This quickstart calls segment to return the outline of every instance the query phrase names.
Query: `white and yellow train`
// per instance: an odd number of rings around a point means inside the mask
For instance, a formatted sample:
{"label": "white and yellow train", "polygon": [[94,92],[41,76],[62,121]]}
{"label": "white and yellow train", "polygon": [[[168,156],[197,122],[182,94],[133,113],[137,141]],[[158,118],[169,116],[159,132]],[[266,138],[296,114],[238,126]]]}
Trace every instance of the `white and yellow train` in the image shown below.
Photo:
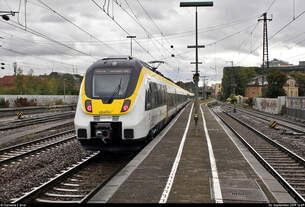
{"label": "white and yellow train", "polygon": [[191,98],[193,94],[183,89],[167,79],[153,71],[147,64],[135,58],[127,56],[121,57],[113,57],[105,58],[96,62],[89,67],[83,79],[80,89],[79,98],[74,121],[77,138],[84,147],[88,149],[104,149],[116,145],[123,145],[149,139],[167,123],[171,117],[183,107]]}

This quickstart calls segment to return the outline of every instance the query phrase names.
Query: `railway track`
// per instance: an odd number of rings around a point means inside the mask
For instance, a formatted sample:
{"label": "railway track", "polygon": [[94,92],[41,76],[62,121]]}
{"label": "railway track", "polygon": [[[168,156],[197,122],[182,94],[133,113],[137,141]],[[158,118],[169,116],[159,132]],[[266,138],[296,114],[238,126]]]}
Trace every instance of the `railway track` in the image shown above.
{"label": "railway track", "polygon": [[[35,188],[30,192],[26,193],[22,196],[18,198],[12,200],[12,203],[81,203],[85,203],[101,188],[114,176],[122,169],[133,156],[125,156],[125,158],[117,160],[111,160],[103,159],[103,156],[101,156],[99,151],[93,152],[87,157],[78,163],[65,170],[60,174],[46,182]],[[101,160],[95,158],[102,158],[102,162]]]}
{"label": "railway track", "polygon": [[[305,133],[305,124],[303,127],[299,122],[299,125],[296,125],[294,122],[276,118],[278,117],[273,117],[270,115],[266,116],[263,114],[259,113],[255,113],[244,109],[236,108],[236,113],[246,114],[248,116],[254,117],[253,118],[266,123],[267,124],[271,121],[276,121],[280,127],[281,126],[282,126],[282,130],[288,130],[292,132],[292,133],[295,132],[295,135],[304,135]],[[228,111],[231,111],[232,107],[228,106],[226,106],[222,108],[224,108]]]}
{"label": "railway track", "polygon": [[8,164],[8,163],[21,159],[50,148],[56,146],[72,141],[75,139],[74,130],[70,130],[63,132],[59,133],[39,139],[21,144],[9,147],[2,149],[0,149],[0,165]]}
{"label": "railway track", "polygon": [[[257,111],[251,110],[250,111],[239,107],[236,107],[236,111],[240,111],[240,112],[248,114],[252,116],[260,119],[266,121],[270,121],[274,120],[278,122],[278,124],[290,129],[296,131],[300,133],[305,133],[305,124],[280,117],[276,115],[273,115]],[[224,107],[230,110],[233,110],[233,107],[229,105],[227,105]]]}
{"label": "railway track", "polygon": [[267,136],[255,129],[251,126],[247,124],[243,121],[227,113],[220,110],[213,110],[214,112],[232,131],[246,146],[251,152],[264,166],[283,186],[295,199],[298,202],[305,203],[305,160],[288,149],[283,146],[272,140]]}
{"label": "railway track", "polygon": [[43,117],[31,118],[20,120],[8,122],[4,123],[0,125],[0,131],[8,130],[26,126],[31,125],[42,123],[46,123],[47,122],[60,120],[74,117],[74,112],[64,112],[66,113],[62,113],[54,115],[50,115]]}
{"label": "railway track", "polygon": [[60,105],[42,106],[31,106],[25,107],[7,108],[0,108],[0,115],[3,117],[12,116],[16,116],[17,111],[18,112],[21,112],[26,115],[31,114],[36,114],[47,113],[53,111],[71,111],[75,110],[76,106],[77,105],[72,104],[70,105]]}

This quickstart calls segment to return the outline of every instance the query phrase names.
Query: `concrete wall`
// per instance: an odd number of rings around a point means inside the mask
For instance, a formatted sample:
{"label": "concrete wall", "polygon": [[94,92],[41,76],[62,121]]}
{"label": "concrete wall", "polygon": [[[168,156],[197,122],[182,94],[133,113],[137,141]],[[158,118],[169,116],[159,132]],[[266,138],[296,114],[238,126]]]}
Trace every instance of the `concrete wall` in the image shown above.
{"label": "concrete wall", "polygon": [[279,114],[281,111],[283,105],[284,107],[285,103],[285,96],[281,96],[283,97],[273,98],[253,98],[253,108],[257,110],[273,114]]}
{"label": "concrete wall", "polygon": [[286,114],[293,117],[297,119],[301,119],[305,120],[305,97],[287,97],[286,100],[286,107],[285,114]]}
{"label": "concrete wall", "polygon": [[287,97],[286,102],[286,107],[292,109],[294,109],[305,110],[305,97]]}
{"label": "concrete wall", "polygon": [[28,102],[29,101],[34,99],[36,101],[37,105],[54,105],[56,101],[62,100],[65,104],[77,104],[78,96],[74,95],[65,95],[67,96],[59,95],[0,95],[0,101],[6,100],[4,101],[9,101],[10,105],[10,107],[14,107],[14,101],[18,98],[27,98]]}

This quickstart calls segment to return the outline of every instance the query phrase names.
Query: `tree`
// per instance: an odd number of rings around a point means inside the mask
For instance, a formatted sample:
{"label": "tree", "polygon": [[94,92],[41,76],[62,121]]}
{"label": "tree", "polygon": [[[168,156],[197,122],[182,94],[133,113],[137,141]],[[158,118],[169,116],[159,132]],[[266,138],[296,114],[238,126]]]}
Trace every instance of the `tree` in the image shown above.
{"label": "tree", "polygon": [[266,80],[267,78],[268,83],[265,94],[262,95],[269,98],[276,98],[279,96],[285,96],[286,94],[286,93],[283,87],[284,85],[287,81],[287,76],[285,73],[275,69],[269,69],[267,73]]}
{"label": "tree", "polygon": [[299,96],[305,96],[305,74],[301,72],[297,72],[293,71],[294,72],[290,72],[289,75],[291,75],[294,79],[295,77],[296,83],[297,84],[299,88],[298,93],[299,91]]}
{"label": "tree", "polygon": [[17,93],[18,94],[23,94],[24,92],[24,77],[23,72],[21,68],[18,68],[17,71],[17,75],[15,81],[14,79],[14,83]]}
{"label": "tree", "polygon": [[234,83],[236,87],[235,88],[235,95],[242,95],[242,97],[245,93],[245,89],[246,85],[253,77],[257,76],[259,69],[260,68],[250,67],[235,67],[232,69],[225,70],[223,75],[222,82],[222,95],[221,93],[222,101],[226,99],[231,95],[233,91],[232,84]]}
{"label": "tree", "polygon": [[258,73],[255,68],[249,67],[241,67],[243,68],[238,68],[235,72],[235,82],[237,85],[237,86],[235,91],[236,95],[240,95],[244,96],[245,92],[245,88],[248,82],[254,77],[258,75]]}

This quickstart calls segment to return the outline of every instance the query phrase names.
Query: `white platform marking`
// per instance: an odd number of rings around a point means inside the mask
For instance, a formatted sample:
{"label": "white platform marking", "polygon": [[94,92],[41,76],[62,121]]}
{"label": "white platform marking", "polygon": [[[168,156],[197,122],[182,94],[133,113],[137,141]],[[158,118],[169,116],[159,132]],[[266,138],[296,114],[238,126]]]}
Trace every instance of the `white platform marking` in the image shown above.
{"label": "white platform marking", "polygon": [[160,199],[159,203],[166,203],[171,189],[173,184],[176,172],[177,169],[179,164],[182,153],[183,148],[185,140],[188,130],[190,123],[192,112],[194,104],[193,104],[190,112],[186,128],[185,129],[177,154],[173,165],[166,185]]}
{"label": "white platform marking", "polygon": [[218,174],[216,165],[216,161],[214,155],[212,146],[210,138],[208,132],[205,119],[203,113],[202,108],[202,104],[201,103],[200,108],[201,112],[203,121],[203,125],[205,133],[208,146],[208,148],[210,160],[212,174],[213,190],[214,196],[216,203],[223,203],[222,195],[220,186]]}
{"label": "white platform marking", "polygon": [[115,176],[94,196],[91,199],[88,203],[106,203],[115,193],[119,188],[142,162],[150,153],[163,138],[166,134],[176,122],[180,116],[184,111],[186,107],[184,107],[165,128],[161,131],[159,135],[155,138],[138,153],[135,158],[131,161]]}

